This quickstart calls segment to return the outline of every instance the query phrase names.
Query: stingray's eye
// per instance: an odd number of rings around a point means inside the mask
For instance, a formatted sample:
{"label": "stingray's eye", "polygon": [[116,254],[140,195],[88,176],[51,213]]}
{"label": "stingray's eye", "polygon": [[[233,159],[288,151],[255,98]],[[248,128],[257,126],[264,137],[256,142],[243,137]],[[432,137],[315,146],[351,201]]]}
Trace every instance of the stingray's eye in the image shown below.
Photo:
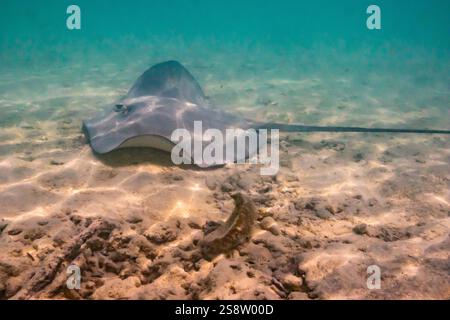
{"label": "stingray's eye", "polygon": [[118,112],[123,111],[124,107],[124,105],[122,104],[116,104],[115,107],[115,111]]}

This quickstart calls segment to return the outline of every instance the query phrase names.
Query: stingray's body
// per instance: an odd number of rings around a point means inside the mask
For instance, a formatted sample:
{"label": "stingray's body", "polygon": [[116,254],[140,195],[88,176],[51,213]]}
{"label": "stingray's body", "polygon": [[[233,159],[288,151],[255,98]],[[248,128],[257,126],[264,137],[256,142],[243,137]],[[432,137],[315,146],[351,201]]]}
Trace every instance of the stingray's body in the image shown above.
{"label": "stingray's body", "polygon": [[[200,140],[203,146],[211,141],[204,141],[202,136],[194,135],[194,121],[202,121],[202,131],[209,129],[218,129],[225,135],[226,129],[236,128],[246,130],[255,126],[255,123],[221,111],[215,110],[208,106],[207,100],[200,86],[190,73],[179,63],[175,61],[169,61],[154,66],[145,72],[136,82],[125,97],[114,106],[83,123],[83,128],[94,151],[99,154],[104,154],[120,148],[135,147],[150,147],[170,152],[175,144],[170,140],[174,129],[185,129],[192,134],[192,140]],[[258,150],[246,150],[246,158]],[[185,157],[191,157],[188,149]]]}
{"label": "stingray's body", "polygon": [[[203,145],[210,141],[203,141],[203,137],[194,135],[194,121],[201,121],[203,131],[210,129],[218,129],[225,135],[225,130],[231,128],[237,128],[245,130],[252,128],[257,129],[276,129],[287,132],[373,132],[450,134],[448,130],[399,129],[379,128],[341,127],[327,127],[272,123],[259,123],[241,118],[226,112],[218,111],[210,107],[200,86],[191,74],[179,63],[175,61],[168,61],[154,66],[141,75],[125,97],[115,105],[92,119],[83,122],[83,128],[94,151],[99,154],[105,154],[117,149],[131,147],[150,147],[170,152],[175,144],[171,140],[171,136],[174,130],[185,128],[191,133],[194,140],[199,139]],[[247,150],[246,157],[247,157],[258,150]]]}

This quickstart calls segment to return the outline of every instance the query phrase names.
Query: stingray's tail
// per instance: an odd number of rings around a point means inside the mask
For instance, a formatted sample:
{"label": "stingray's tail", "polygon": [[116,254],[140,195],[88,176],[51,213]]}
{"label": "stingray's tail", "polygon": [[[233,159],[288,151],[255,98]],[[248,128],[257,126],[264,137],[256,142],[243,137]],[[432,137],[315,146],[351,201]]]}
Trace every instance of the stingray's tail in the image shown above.
{"label": "stingray's tail", "polygon": [[450,134],[450,130],[417,129],[407,129],[385,128],[369,128],[357,127],[323,126],[313,126],[297,124],[268,123],[258,125],[257,129],[278,129],[282,132],[359,132],[382,133],[405,133],[428,134]]}

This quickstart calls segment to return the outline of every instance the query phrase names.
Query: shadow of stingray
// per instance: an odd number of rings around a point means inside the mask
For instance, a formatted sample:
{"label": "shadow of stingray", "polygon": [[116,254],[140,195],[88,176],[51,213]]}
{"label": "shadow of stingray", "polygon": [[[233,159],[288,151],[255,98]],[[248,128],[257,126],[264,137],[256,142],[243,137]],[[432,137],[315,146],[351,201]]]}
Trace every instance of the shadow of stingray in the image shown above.
{"label": "shadow of stingray", "polygon": [[201,168],[195,165],[184,164],[182,165],[176,165],[172,162],[170,153],[156,149],[137,147],[135,148],[124,148],[115,150],[106,154],[100,154],[94,153],[95,156],[104,164],[111,167],[119,167],[143,164],[151,164],[166,168],[177,167],[185,170],[200,171],[213,171],[224,166],[218,166],[205,168]]}
{"label": "shadow of stingray", "polygon": [[171,167],[175,166],[171,160],[170,154],[156,149],[148,148],[127,148],[125,149],[118,149],[106,154],[100,154],[94,153],[95,156],[104,164],[111,167],[118,167],[142,164],[144,163],[153,164],[163,167]]}

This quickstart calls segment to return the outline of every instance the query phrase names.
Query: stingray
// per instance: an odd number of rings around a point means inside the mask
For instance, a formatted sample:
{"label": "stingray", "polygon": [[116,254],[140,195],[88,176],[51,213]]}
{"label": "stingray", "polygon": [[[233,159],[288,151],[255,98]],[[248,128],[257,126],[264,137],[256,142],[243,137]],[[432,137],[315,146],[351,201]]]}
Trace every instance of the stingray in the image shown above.
{"label": "stingray", "polygon": [[[170,152],[175,145],[171,140],[172,132],[176,129],[184,128],[194,135],[194,121],[202,121],[203,130],[212,129],[217,129],[224,133],[226,129],[232,128],[249,129],[278,129],[282,132],[358,132],[383,133],[446,134],[450,134],[450,130],[379,128],[373,128],[338,126],[322,126],[268,122],[264,123],[250,120],[215,108],[209,102],[199,84],[186,68],[176,61],[167,61],[153,66],[143,73],[137,80],[126,95],[116,103],[92,118],[83,122],[83,129],[94,152],[98,154],[105,154],[118,149],[133,147],[150,147]],[[193,140],[198,139],[204,144],[211,141],[203,141],[203,137],[194,136]],[[246,158],[257,150],[246,150]]]}

